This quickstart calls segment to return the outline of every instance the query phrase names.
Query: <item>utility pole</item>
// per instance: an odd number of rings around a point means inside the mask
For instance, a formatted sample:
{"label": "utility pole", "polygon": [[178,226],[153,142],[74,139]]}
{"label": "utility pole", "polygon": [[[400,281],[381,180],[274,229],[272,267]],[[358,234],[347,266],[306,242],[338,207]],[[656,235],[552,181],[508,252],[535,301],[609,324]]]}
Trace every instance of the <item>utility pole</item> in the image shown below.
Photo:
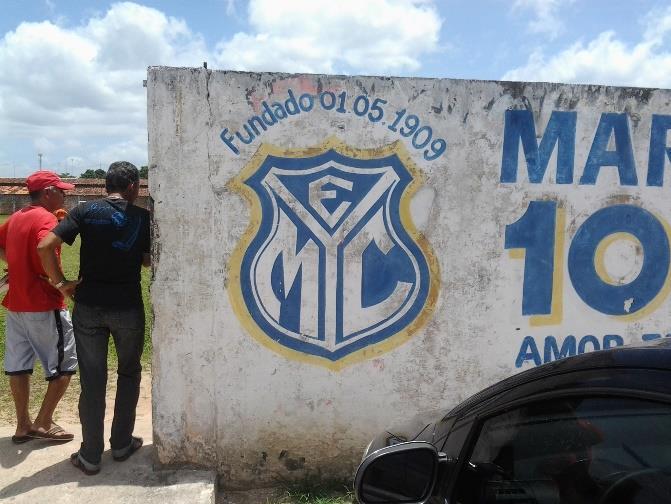
{"label": "utility pole", "polygon": [[38,153],[39,167],[40,172],[42,169],[42,158],[43,154],[42,153]]}

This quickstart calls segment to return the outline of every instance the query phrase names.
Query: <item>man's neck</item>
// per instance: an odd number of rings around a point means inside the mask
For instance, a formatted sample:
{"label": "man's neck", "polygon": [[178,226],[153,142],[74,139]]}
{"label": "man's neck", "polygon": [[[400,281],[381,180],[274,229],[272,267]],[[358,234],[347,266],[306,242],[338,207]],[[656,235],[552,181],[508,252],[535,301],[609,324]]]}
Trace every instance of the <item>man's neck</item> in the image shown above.
{"label": "man's neck", "polygon": [[49,207],[47,203],[42,201],[31,201],[31,202],[30,206],[35,207],[41,207],[50,212],[52,212]]}
{"label": "man's neck", "polygon": [[118,192],[111,192],[113,193],[108,193],[107,198],[112,199],[122,199],[127,200],[127,199],[122,193]]}

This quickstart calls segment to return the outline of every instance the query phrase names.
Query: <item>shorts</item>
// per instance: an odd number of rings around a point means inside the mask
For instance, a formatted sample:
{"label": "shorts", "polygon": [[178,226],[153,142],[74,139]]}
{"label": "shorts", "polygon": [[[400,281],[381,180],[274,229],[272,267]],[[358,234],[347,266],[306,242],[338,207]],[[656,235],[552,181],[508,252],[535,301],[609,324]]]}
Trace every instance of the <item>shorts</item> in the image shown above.
{"label": "shorts", "polygon": [[52,310],[43,312],[17,312],[7,311],[6,318],[5,351],[4,361],[5,375],[11,375],[32,374],[35,357],[39,358],[45,371],[46,381],[52,380],[60,376],[74,374],[77,366],[77,359],[72,324],[68,310]]}

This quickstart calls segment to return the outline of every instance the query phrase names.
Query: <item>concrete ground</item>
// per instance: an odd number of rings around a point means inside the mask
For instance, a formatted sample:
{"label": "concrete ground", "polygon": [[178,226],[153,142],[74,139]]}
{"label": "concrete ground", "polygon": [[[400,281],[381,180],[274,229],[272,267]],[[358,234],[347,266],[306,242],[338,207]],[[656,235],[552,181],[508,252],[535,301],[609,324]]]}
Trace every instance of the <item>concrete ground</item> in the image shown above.
{"label": "concrete ground", "polygon": [[[132,504],[205,503],[214,504],[216,498],[216,478],[214,472],[186,470],[153,471],[153,460],[150,383],[152,379],[144,377],[136,425],[135,434],[143,437],[145,442],[143,447],[125,462],[113,462],[108,446],[103,456],[101,473],[88,477],[69,463],[69,455],[77,450],[81,441],[81,429],[74,411],[57,411],[59,424],[75,435],[75,439],[67,443],[57,443],[35,440],[19,445],[11,443],[14,425],[0,425],[0,503],[43,503],[62,504],[93,503],[100,504],[121,502]],[[108,440],[111,422],[112,402],[109,393],[106,423]]]}

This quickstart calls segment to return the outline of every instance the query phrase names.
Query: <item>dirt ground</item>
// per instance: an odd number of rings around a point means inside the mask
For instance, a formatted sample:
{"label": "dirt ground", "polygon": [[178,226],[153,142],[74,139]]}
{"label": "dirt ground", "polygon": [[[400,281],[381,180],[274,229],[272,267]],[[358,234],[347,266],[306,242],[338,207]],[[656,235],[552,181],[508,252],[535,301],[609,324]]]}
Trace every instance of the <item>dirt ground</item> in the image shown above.
{"label": "dirt ground", "polygon": [[[80,390],[79,375],[74,375],[66,393],[56,410],[55,421],[65,424],[79,424],[78,409],[78,399]],[[142,373],[141,388],[136,420],[137,430],[144,432],[151,432],[151,372],[147,370]],[[15,412],[7,377],[3,376],[0,383],[0,422],[4,425],[15,425]],[[31,413],[34,417],[37,413],[47,385],[41,370],[36,369],[31,380]],[[108,379],[106,399],[106,423],[110,422],[113,414],[114,400],[116,389],[116,370],[111,370],[108,375]]]}
{"label": "dirt ground", "polygon": [[[213,502],[208,496],[208,487],[213,493],[212,498],[219,504],[352,504],[352,496],[344,494],[326,498],[311,497],[308,491],[294,495],[282,488],[267,488],[244,491],[226,491],[212,481],[208,486],[207,477],[177,471],[170,481],[182,483],[172,488],[165,488],[165,477],[153,470],[151,379],[150,370],[142,373],[141,389],[137,412],[135,434],[144,437],[145,445],[131,460],[131,466],[117,466],[110,460],[109,445],[103,457],[102,473],[95,477],[84,476],[69,465],[68,455],[77,449],[81,440],[81,430],[77,409],[79,390],[79,377],[75,375],[67,392],[56,411],[55,420],[76,436],[72,443],[56,444],[32,442],[25,445],[12,445],[9,440],[15,426],[14,409],[6,377],[0,378],[0,486],[0,501],[21,504],[43,501],[51,489],[58,488],[62,499],[52,501],[73,504],[81,502],[147,502]],[[116,376],[113,370],[108,376],[105,440],[109,438],[116,388]],[[31,413],[35,415],[46,386],[41,371],[36,370],[31,381],[32,390]],[[195,499],[191,492],[197,493],[200,497]],[[153,495],[160,490],[167,493]]]}
{"label": "dirt ground", "polygon": [[[151,406],[151,375],[145,372],[143,378],[136,425],[133,433],[144,438],[144,446],[124,463],[114,462],[107,442],[102,456],[100,473],[94,476],[88,476],[72,466],[69,460],[71,454],[77,450],[81,441],[81,428],[77,416],[78,382],[74,382],[68,397],[60,406],[56,420],[67,430],[75,435],[73,442],[61,443],[33,440],[23,444],[13,444],[10,439],[15,427],[13,422],[0,422],[0,502],[10,504],[30,504],[48,502],[55,504],[95,504],[130,503],[155,504],[179,503],[212,504],[216,497],[216,475],[211,471],[177,470],[154,470],[154,449],[152,441]],[[105,439],[109,438],[115,390],[115,376],[111,373],[108,388],[105,433]]]}

